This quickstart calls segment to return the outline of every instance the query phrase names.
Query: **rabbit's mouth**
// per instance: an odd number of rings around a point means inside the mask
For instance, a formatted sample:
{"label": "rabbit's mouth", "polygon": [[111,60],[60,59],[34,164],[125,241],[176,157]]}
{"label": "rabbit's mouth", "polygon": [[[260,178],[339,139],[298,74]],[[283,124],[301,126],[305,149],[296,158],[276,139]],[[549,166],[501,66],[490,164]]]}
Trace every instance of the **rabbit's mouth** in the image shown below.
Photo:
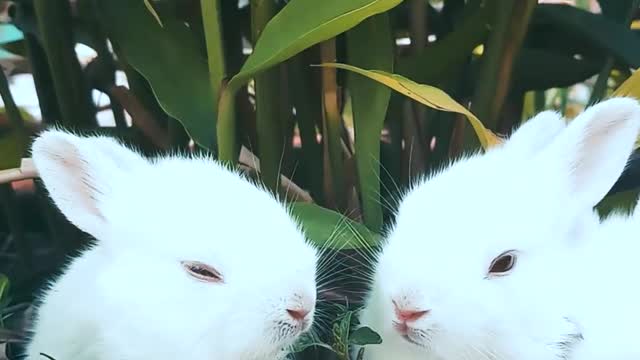
{"label": "rabbit's mouth", "polygon": [[410,343],[420,347],[424,349],[430,349],[431,337],[430,332],[418,329],[411,328],[405,333],[400,335],[404,340]]}

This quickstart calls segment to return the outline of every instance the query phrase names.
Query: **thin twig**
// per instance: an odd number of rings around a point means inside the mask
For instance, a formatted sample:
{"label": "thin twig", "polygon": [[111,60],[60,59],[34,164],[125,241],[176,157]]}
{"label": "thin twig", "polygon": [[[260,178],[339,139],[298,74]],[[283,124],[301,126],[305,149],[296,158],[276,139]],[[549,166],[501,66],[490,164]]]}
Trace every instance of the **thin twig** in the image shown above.
{"label": "thin twig", "polygon": [[0,184],[4,184],[16,181],[35,178],[38,177],[37,171],[31,159],[29,158],[23,158],[21,164],[20,168],[13,168],[4,170],[0,170]]}

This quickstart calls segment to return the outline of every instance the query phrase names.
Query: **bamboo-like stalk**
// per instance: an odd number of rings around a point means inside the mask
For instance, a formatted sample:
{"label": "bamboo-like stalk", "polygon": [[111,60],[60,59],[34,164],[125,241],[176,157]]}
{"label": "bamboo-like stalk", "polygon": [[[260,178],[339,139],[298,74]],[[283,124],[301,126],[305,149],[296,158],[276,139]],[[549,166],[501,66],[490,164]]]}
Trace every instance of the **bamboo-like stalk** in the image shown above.
{"label": "bamboo-like stalk", "polygon": [[0,68],[0,95],[2,98],[7,114],[8,119],[11,125],[14,130],[22,131],[25,130],[25,125],[23,119],[10,91],[8,80],[4,71]]}
{"label": "bamboo-like stalk", "polygon": [[323,175],[322,172],[322,149],[317,140],[316,123],[319,123],[322,115],[320,106],[313,106],[319,104],[320,98],[319,86],[315,86],[318,82],[306,75],[305,70],[305,65],[309,64],[305,60],[304,53],[295,57],[290,61],[289,66],[290,73],[289,82],[292,90],[291,93],[296,109],[296,120],[299,128],[302,146],[303,165],[307,170],[310,191],[315,200],[322,202],[323,197],[322,184]]}
{"label": "bamboo-like stalk", "polygon": [[236,123],[235,119],[236,115],[235,102],[235,90],[226,86],[221,89],[220,98],[218,105],[217,133],[218,159],[223,162],[229,165],[233,165],[237,164],[239,152],[239,148],[236,143]]}
{"label": "bamboo-like stalk", "polygon": [[75,43],[73,39],[72,27],[73,23],[69,1],[65,0],[33,0],[43,47],[46,53],[56,93],[57,99],[61,112],[63,125],[84,128],[92,128],[96,126],[95,109],[88,86],[83,76],[81,68],[74,49]]}
{"label": "bamboo-like stalk", "polygon": [[[322,96],[324,113],[323,114],[323,138],[325,169],[325,191],[328,205],[342,211],[345,207],[346,194],[343,165],[344,161],[341,140],[341,114],[339,106],[336,70],[335,68],[323,67],[321,71],[322,73]],[[336,50],[335,39],[330,39],[320,44],[321,59],[322,63],[336,62]]]}
{"label": "bamboo-like stalk", "polygon": [[204,28],[207,51],[209,74],[210,83],[214,97],[214,103],[217,103],[221,88],[223,84],[223,80],[226,75],[226,67],[224,55],[224,48],[220,7],[219,0],[201,0],[202,19]]}
{"label": "bamboo-like stalk", "polygon": [[[477,86],[472,101],[472,110],[477,117],[482,120],[485,126],[490,129],[496,129],[498,118],[506,98],[509,89],[513,63],[518,53],[527,30],[531,16],[538,0],[493,0],[487,5],[494,7],[495,11],[493,25],[485,50],[480,74],[476,82]],[[465,144],[467,148],[477,147],[478,141],[471,127],[466,127],[465,136]]]}
{"label": "bamboo-like stalk", "polygon": [[[281,160],[283,155],[284,145],[283,133],[280,120],[279,101],[279,65],[255,75],[256,109],[256,121],[258,148],[258,153],[262,164],[260,174],[261,180],[270,190],[275,192],[279,189]],[[276,13],[276,5],[274,1],[268,0],[253,0],[250,2],[251,8],[252,31],[253,43],[256,43],[262,31],[269,21]]]}
{"label": "bamboo-like stalk", "polygon": [[50,70],[48,65],[46,53],[38,41],[35,35],[29,33],[25,33],[25,44],[28,58],[32,72],[39,106],[41,113],[43,123],[48,124],[58,124],[61,120],[61,115],[59,106],[56,100],[56,95]]}

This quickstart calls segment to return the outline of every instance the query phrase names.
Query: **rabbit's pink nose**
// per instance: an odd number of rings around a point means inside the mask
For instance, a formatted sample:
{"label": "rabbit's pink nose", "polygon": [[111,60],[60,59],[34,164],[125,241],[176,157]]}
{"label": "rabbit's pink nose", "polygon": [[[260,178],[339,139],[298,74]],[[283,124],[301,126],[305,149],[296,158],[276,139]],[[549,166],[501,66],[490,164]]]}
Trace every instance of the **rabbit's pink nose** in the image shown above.
{"label": "rabbit's pink nose", "polygon": [[405,309],[397,306],[397,305],[394,301],[394,308],[395,314],[397,318],[400,322],[404,323],[417,320],[428,314],[430,311],[429,309],[425,310]]}
{"label": "rabbit's pink nose", "polygon": [[286,309],[287,313],[295,320],[300,321],[304,320],[306,316],[310,313],[310,309]]}

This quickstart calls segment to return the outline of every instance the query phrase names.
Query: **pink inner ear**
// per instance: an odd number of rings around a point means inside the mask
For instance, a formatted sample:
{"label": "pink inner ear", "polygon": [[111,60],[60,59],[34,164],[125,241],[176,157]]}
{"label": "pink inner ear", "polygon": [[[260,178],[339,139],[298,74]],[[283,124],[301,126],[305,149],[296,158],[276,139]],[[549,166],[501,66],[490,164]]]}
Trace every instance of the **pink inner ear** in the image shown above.
{"label": "pink inner ear", "polygon": [[101,193],[94,185],[94,181],[89,172],[89,165],[80,155],[75,147],[71,146],[63,154],[51,153],[47,153],[52,160],[61,164],[72,185],[73,191],[78,192],[78,200],[82,202],[82,208],[87,209],[95,216],[102,220],[106,220],[98,208],[96,194]]}
{"label": "pink inner ear", "polygon": [[602,156],[605,155],[594,154],[593,151],[602,151],[615,144],[606,144],[611,142],[612,136],[611,132],[621,131],[621,124],[612,121],[601,124],[597,124],[600,126],[590,126],[587,134],[583,139],[579,146],[578,156],[572,166],[572,171],[575,184],[578,188],[585,188],[585,182],[590,180],[589,177],[593,175],[599,162],[603,161]]}

